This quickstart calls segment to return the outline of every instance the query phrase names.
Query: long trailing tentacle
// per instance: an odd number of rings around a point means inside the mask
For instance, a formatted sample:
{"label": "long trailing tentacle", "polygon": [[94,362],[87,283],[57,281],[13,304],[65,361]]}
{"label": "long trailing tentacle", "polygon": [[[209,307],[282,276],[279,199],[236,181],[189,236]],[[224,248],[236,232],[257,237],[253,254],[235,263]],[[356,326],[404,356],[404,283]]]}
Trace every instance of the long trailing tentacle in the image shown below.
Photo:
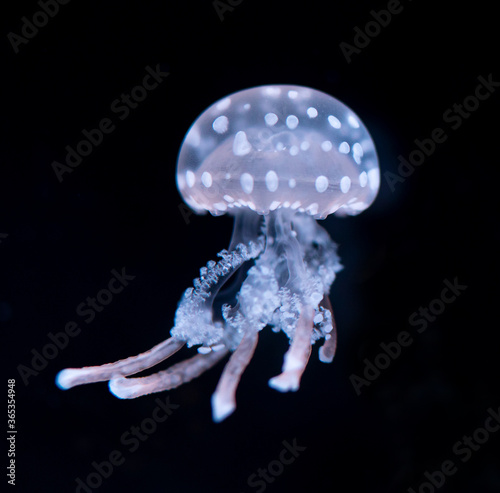
{"label": "long trailing tentacle", "polygon": [[325,363],[331,363],[335,354],[337,342],[337,331],[332,306],[328,295],[331,285],[336,277],[336,273],[342,269],[337,253],[337,247],[330,237],[326,230],[319,225],[316,221],[308,221],[306,217],[295,217],[294,226],[298,228],[299,233],[298,238],[304,250],[304,261],[309,271],[316,273],[318,279],[323,287],[324,296],[320,303],[321,308],[320,312],[324,321],[321,322],[317,332],[316,337],[324,337],[325,341],[319,352],[319,360]]}
{"label": "long trailing tentacle", "polygon": [[269,380],[269,385],[277,390],[284,392],[287,391],[294,391],[298,390],[300,384],[300,380],[307,364],[311,350],[311,339],[313,328],[313,309],[310,307],[304,307],[295,330],[295,334],[289,349],[286,353],[284,358],[284,362],[281,374]]}
{"label": "long trailing tentacle", "polygon": [[68,389],[78,385],[98,382],[103,381],[107,381],[118,376],[125,376],[132,375],[155,365],[168,358],[183,346],[186,342],[173,338],[169,338],[146,352],[116,362],[98,366],[78,368],[71,368],[65,369],[58,373],[56,380],[57,385],[62,389]]}
{"label": "long trailing tentacle", "polygon": [[[185,291],[177,309],[170,338],[144,353],[116,362],[96,367],[70,368],[59,372],[56,381],[60,388],[67,389],[77,385],[108,380],[110,391],[119,398],[130,399],[152,393],[173,389],[199,376],[233,350],[212,397],[213,419],[217,422],[222,421],[236,409],[236,391],[240,380],[254,353],[258,340],[258,332],[268,325],[273,325],[283,330],[292,341],[284,357],[282,373],[269,381],[269,385],[282,392],[298,389],[315,340],[324,337],[325,342],[318,352],[321,362],[332,362],[335,353],[337,336],[331,304],[328,297],[330,286],[341,266],[336,255],[336,247],[326,232],[311,217],[295,216],[293,212],[286,211],[282,214],[271,215],[265,219],[267,234],[259,234],[262,219],[253,217],[249,224],[246,213],[236,222],[229,250],[222,250],[218,255],[221,260],[208,262],[200,271],[200,277],[194,280],[194,286]],[[222,286],[237,271],[246,276],[239,289],[236,306],[222,305],[222,321],[213,321],[213,304]],[[202,344],[197,355],[152,375],[138,378],[124,378],[153,366],[167,358],[184,345],[192,346]],[[247,271],[239,269],[249,260],[255,260],[255,265]]]}
{"label": "long trailing tentacle", "polygon": [[311,293],[308,281],[309,276],[303,259],[304,255],[303,249],[298,240],[296,232],[292,231],[290,219],[285,216],[280,216],[274,225],[277,237],[276,248],[284,250],[287,262],[288,278],[284,288],[297,296],[299,300],[297,310],[299,314],[296,322],[290,347],[285,355],[281,374],[269,380],[269,385],[280,391],[296,391],[299,387],[301,378],[307,364],[311,350],[311,342],[313,331],[314,308],[310,301],[311,295],[321,298],[319,293],[315,295]]}
{"label": "long trailing tentacle", "polygon": [[[336,247],[325,230],[318,225],[312,218],[305,216],[289,217],[282,215],[274,219],[274,224],[269,223],[274,229],[277,241],[274,248],[285,253],[287,264],[288,279],[281,290],[288,320],[283,320],[282,328],[291,339],[291,345],[284,358],[282,373],[269,381],[270,386],[281,391],[297,390],[300,384],[300,380],[307,364],[313,342],[320,337],[325,337],[326,343],[320,352],[320,358],[325,362],[332,359],[335,349],[336,333],[334,329],[334,322],[330,325],[331,306],[328,300],[328,291],[337,271],[341,269],[336,252]],[[318,328],[314,330],[315,312],[319,317]],[[319,303],[323,305],[320,310]]]}
{"label": "long trailing tentacle", "polygon": [[163,361],[180,349],[183,345],[204,344],[208,346],[221,339],[222,328],[214,326],[211,317],[211,301],[213,297],[211,290],[217,291],[229,276],[234,272],[246,261],[257,256],[263,250],[263,238],[258,238],[257,242],[249,241],[248,245],[239,244],[230,252],[224,250],[218,254],[221,259],[218,263],[212,261],[200,270],[200,278],[194,280],[194,288],[190,288],[185,292],[176,312],[176,326],[171,331],[172,337],[143,353],[112,363],[90,367],[64,369],[56,376],[56,384],[62,389],[67,389],[80,385],[110,380],[135,374],[151,367]]}
{"label": "long trailing tentacle", "polygon": [[242,375],[249,363],[254,353],[258,340],[258,331],[248,331],[237,348],[232,354],[224,369],[212,398],[213,418],[215,422],[219,422],[223,420],[235,410],[236,406],[235,393]]}
{"label": "long trailing tentacle", "polygon": [[212,367],[229,352],[224,348],[218,351],[211,351],[207,354],[200,354],[176,364],[166,370],[154,374],[149,376],[137,378],[120,378],[110,380],[109,385],[110,391],[117,397],[124,399],[130,399],[145,395],[152,393],[173,389],[199,376],[208,369]]}

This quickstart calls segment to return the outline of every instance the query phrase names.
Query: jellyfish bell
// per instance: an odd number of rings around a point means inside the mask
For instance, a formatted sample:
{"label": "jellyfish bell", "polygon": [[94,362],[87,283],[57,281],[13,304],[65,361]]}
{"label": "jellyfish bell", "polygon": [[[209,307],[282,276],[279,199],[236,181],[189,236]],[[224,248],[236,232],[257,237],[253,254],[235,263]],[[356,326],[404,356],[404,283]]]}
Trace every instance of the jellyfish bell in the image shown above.
{"label": "jellyfish bell", "polygon": [[[320,361],[332,362],[336,347],[336,331],[332,308],[328,295],[336,274],[341,268],[335,245],[328,234],[316,221],[334,213],[340,215],[355,215],[367,208],[374,200],[379,187],[379,168],[374,143],[359,117],[340,101],[320,91],[301,86],[269,85],[240,91],[213,104],[199,116],[189,130],[180,149],[177,166],[177,186],[184,200],[196,213],[227,214],[234,215],[235,225],[229,248],[218,253],[220,260],[208,262],[191,288],[185,291],[178,306],[170,338],[145,353],[107,365],[64,370],[58,374],[57,383],[63,389],[86,383],[108,380],[111,392],[121,398],[130,398],[174,388],[194,378],[230,354],[212,398],[213,420],[221,421],[235,410],[236,387],[256,348],[259,332],[267,327],[284,332],[290,340],[281,373],[268,381],[272,387],[281,391],[297,390],[314,344],[319,340],[324,341],[318,352]],[[189,347],[198,346],[198,354],[163,371],[146,377],[126,378],[166,359],[185,344]],[[218,309],[221,289],[231,278],[236,292],[234,300]]]}
{"label": "jellyfish bell", "polygon": [[298,86],[275,85],[256,87],[235,93],[213,104],[198,117],[186,135],[179,154],[177,169],[177,186],[184,200],[194,210],[200,213],[208,211],[216,216],[245,206],[262,215],[281,208],[288,208],[322,219],[332,213],[355,215],[367,208],[374,201],[379,185],[379,168],[374,144],[367,129],[356,114],[340,101],[320,91]]}

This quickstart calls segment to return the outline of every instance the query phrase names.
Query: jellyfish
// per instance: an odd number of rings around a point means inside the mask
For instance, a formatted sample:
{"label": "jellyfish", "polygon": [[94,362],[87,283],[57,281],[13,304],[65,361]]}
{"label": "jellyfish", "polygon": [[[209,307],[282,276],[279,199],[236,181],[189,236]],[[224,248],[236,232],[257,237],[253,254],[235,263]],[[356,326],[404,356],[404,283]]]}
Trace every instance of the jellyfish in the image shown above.
{"label": "jellyfish", "polygon": [[[195,378],[230,354],[211,400],[214,421],[220,422],[235,410],[237,386],[255,351],[260,331],[268,327],[275,332],[284,332],[291,343],[283,358],[282,372],[269,380],[269,385],[281,392],[297,390],[314,344],[322,340],[318,355],[321,362],[332,362],[336,348],[336,329],[329,294],[331,285],[341,268],[336,245],[318,221],[333,213],[340,216],[359,214],[372,203],[378,191],[380,179],[377,155],[372,138],[358,116],[340,101],[320,91],[306,87],[289,85],[266,85],[236,92],[213,104],[198,117],[185,136],[177,161],[177,186],[186,204],[200,215],[209,212],[214,216],[229,214],[234,217],[234,228],[229,247],[200,269],[200,275],[184,293],[179,303],[169,338],[142,354],[101,366],[64,369],[58,375],[55,382],[63,389],[94,382],[109,381],[109,389],[118,398],[129,399],[174,388]],[[185,345],[197,348],[195,355],[149,376],[130,377],[165,360]]]}

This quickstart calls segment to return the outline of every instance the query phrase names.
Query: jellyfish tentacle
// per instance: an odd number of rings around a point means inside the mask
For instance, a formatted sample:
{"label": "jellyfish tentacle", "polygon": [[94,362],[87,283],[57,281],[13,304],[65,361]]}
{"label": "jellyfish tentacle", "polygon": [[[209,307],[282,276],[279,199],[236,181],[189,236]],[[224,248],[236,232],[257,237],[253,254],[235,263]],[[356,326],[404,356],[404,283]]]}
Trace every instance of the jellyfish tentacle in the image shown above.
{"label": "jellyfish tentacle", "polygon": [[245,335],[237,348],[232,354],[224,369],[212,398],[213,418],[215,422],[219,422],[223,420],[236,409],[236,405],[235,394],[242,375],[249,363],[255,351],[258,340],[258,331],[248,331]]}
{"label": "jellyfish tentacle", "polygon": [[128,376],[149,368],[165,360],[181,348],[186,342],[172,337],[143,353],[119,361],[98,366],[65,369],[58,373],[56,380],[57,385],[62,389],[68,389],[78,385],[106,381],[118,376]]}
{"label": "jellyfish tentacle", "polygon": [[[302,215],[291,216],[285,213],[268,222],[269,232],[275,234],[273,249],[278,257],[282,252],[286,261],[280,268],[286,270],[287,276],[282,273],[278,277],[282,280],[286,279],[280,290],[283,315],[280,320],[280,328],[285,331],[291,340],[291,345],[284,358],[282,373],[269,381],[270,386],[281,391],[297,390],[311,351],[311,346],[315,340],[323,337],[327,340],[320,354],[320,358],[326,362],[333,359],[336,342],[336,335],[334,323],[330,324],[331,306],[328,299],[328,292],[337,272],[341,269],[336,252],[336,247],[326,231],[318,225],[312,218]],[[323,315],[315,329],[315,314]]]}
{"label": "jellyfish tentacle", "polygon": [[315,338],[325,337],[325,342],[321,347],[318,354],[320,361],[327,363],[332,362],[335,354],[337,342],[337,331],[332,307],[328,294],[336,275],[342,268],[337,255],[337,246],[331,239],[327,231],[316,222],[306,217],[299,216],[294,219],[294,226],[298,232],[298,240],[304,248],[304,260],[307,270],[314,273],[317,281],[321,284],[324,295],[319,304],[323,311],[318,310],[328,322],[321,322],[319,329],[316,333]]}
{"label": "jellyfish tentacle", "polygon": [[310,356],[314,322],[313,321],[316,298],[322,299],[322,294],[314,292],[315,287],[311,282],[311,278],[304,260],[304,249],[297,239],[297,232],[292,229],[292,218],[284,214],[279,216],[275,227],[277,238],[275,249],[284,249],[288,279],[282,289],[283,296],[293,303],[295,298],[296,309],[298,313],[294,328],[288,332],[292,340],[289,348],[285,355],[281,374],[269,380],[269,385],[274,388],[283,392],[298,389],[301,378]]}
{"label": "jellyfish tentacle", "polygon": [[328,296],[325,296],[320,304],[327,310],[330,312],[331,316],[332,329],[329,333],[325,334],[325,340],[324,344],[320,347],[318,355],[320,361],[326,363],[331,363],[333,360],[335,355],[337,344],[337,330],[332,307],[331,302]]}
{"label": "jellyfish tentacle", "polygon": [[336,352],[337,342],[337,331],[334,325],[334,328],[331,333],[329,338],[325,340],[324,344],[319,348],[318,356],[320,361],[324,363],[331,363],[333,360]]}
{"label": "jellyfish tentacle", "polygon": [[218,351],[211,351],[206,354],[200,354],[176,364],[166,370],[144,377],[111,379],[109,383],[109,390],[117,397],[123,399],[130,399],[153,393],[170,390],[190,381],[199,376],[218,362],[228,353],[227,349],[223,348]]}
{"label": "jellyfish tentacle", "polygon": [[[224,250],[219,253],[220,261],[216,263],[210,261],[207,267],[201,269],[201,277],[194,280],[194,286],[186,290],[176,313],[176,324],[171,331],[172,337],[143,353],[119,361],[98,366],[64,369],[56,376],[56,383],[62,389],[68,389],[78,385],[100,382],[132,375],[149,368],[168,358],[185,344],[192,345],[200,343],[210,345],[220,340],[223,329],[214,325],[211,319],[211,304],[212,294],[210,290],[219,283],[223,284],[231,274],[235,271],[246,261],[258,256],[263,248],[263,238],[259,237],[256,241],[249,241],[248,245],[238,244],[231,253]],[[179,330],[177,323],[184,327],[195,327],[194,330]]]}
{"label": "jellyfish tentacle", "polygon": [[324,295],[328,295],[331,286],[337,274],[343,267],[340,263],[337,253],[337,246],[332,240],[326,230],[310,217],[297,215],[293,219],[293,226],[295,231],[297,231],[297,239],[303,250],[303,257],[306,270],[310,272],[322,283]]}
{"label": "jellyfish tentacle", "polygon": [[284,392],[290,390],[294,391],[298,390],[300,384],[300,380],[308,362],[311,350],[311,339],[313,328],[313,316],[314,312],[312,308],[308,306],[304,306],[295,329],[295,334],[289,349],[286,353],[284,358],[284,362],[281,374],[269,380],[269,385],[277,390]]}

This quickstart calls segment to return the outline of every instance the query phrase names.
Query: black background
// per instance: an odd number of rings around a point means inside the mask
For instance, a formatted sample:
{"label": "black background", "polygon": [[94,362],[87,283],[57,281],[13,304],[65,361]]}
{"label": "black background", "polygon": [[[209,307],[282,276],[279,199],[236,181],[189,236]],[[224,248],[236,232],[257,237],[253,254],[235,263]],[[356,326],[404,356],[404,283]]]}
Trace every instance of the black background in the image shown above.
{"label": "black background", "polygon": [[[77,478],[85,479],[115,449],[126,459],[98,489],[103,492],[134,491],[161,492],[258,492],[246,480],[280,456],[283,439],[307,448],[265,491],[404,492],[419,485],[448,458],[458,465],[440,492],[500,492],[500,433],[494,435],[465,463],[451,451],[455,443],[484,425],[489,407],[498,410],[497,271],[498,238],[497,193],[499,89],[454,130],[442,114],[474,93],[480,75],[500,80],[495,13],[479,3],[403,2],[404,9],[348,63],[338,45],[353,42],[354,30],[371,20],[370,10],[385,9],[387,2],[299,2],[244,0],[220,19],[211,1],[155,2],[70,2],[15,54],[6,34],[21,32],[23,15],[31,18],[40,8],[34,1],[18,2],[2,15],[2,80],[0,206],[0,318],[6,378],[17,378],[17,491],[75,491]],[[339,331],[338,353],[332,365],[321,364],[314,350],[298,392],[284,395],[269,388],[266,381],[279,372],[287,345],[286,337],[264,330],[255,355],[239,386],[237,411],[222,424],[212,423],[210,401],[222,364],[168,395],[179,408],[131,454],[119,437],[151,416],[159,394],[128,401],[117,400],[102,383],[62,392],[53,382],[60,368],[105,363],[144,351],[167,337],[180,296],[198,274],[198,269],[229,244],[232,222],[230,217],[182,216],[175,181],[176,156],[183,137],[194,119],[210,104],[234,91],[267,83],[303,84],[333,95],[351,107],[364,120],[377,145],[382,173],[398,173],[398,155],[408,157],[418,139],[429,138],[434,127],[445,129],[447,140],[392,192],[383,174],[379,196],[370,209],[354,218],[329,218],[322,222],[339,246],[344,267],[330,293]],[[79,143],[82,129],[91,129],[110,116],[117,128],[60,183],[51,166],[64,159],[66,146]],[[415,342],[357,397],[349,376],[362,375],[365,357],[373,362],[383,342],[394,341],[403,329],[411,333]],[[25,386],[17,365],[30,365],[33,350],[43,350],[50,332],[59,332],[73,319],[83,330]],[[76,313],[76,306],[106,286],[113,270],[123,268],[136,279],[87,325]],[[112,102],[142,82],[146,67],[159,65],[171,74],[122,122],[110,108]],[[468,286],[421,335],[408,323],[411,314],[440,296],[446,279]]]}

